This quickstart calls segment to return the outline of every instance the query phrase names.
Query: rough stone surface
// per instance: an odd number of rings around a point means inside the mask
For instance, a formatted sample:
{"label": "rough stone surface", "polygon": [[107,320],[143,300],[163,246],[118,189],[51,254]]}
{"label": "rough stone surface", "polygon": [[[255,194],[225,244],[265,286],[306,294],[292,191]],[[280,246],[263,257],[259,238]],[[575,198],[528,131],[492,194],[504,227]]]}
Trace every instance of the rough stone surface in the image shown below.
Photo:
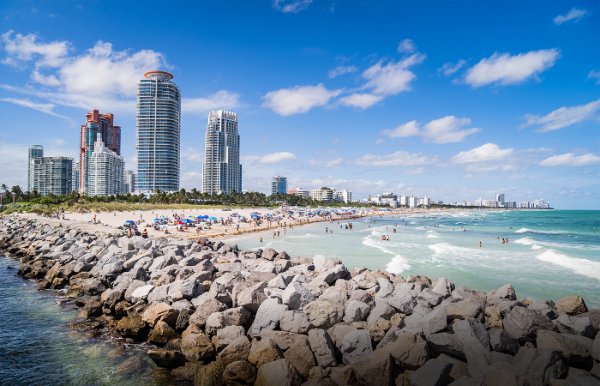
{"label": "rough stone surface", "polygon": [[308,340],[311,349],[316,359],[317,364],[323,368],[336,365],[335,354],[332,341],[328,333],[324,330],[315,328],[310,330],[308,333]]}
{"label": "rough stone surface", "polygon": [[291,363],[285,359],[282,359],[267,363],[258,368],[256,379],[255,386],[294,386],[299,385],[302,383],[300,375]]}
{"label": "rough stone surface", "polygon": [[366,330],[356,330],[344,335],[340,349],[342,356],[343,363],[350,364],[365,358],[373,352],[370,333]]}

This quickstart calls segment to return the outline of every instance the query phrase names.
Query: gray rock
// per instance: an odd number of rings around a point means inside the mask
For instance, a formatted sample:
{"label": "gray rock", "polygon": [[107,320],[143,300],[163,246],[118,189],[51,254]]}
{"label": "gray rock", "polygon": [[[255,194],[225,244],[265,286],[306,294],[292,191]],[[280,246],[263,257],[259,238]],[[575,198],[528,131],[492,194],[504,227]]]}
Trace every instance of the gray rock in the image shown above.
{"label": "gray rock", "polygon": [[343,363],[350,364],[358,361],[364,358],[373,352],[370,333],[366,330],[356,330],[351,332],[350,332],[343,337],[342,343],[340,349],[342,356]]}
{"label": "gray rock", "polygon": [[327,301],[316,300],[306,305],[303,310],[305,315],[307,315],[309,322],[317,328],[321,328],[325,329],[330,327],[341,321],[343,316],[343,309]]}
{"label": "gray rock", "polygon": [[447,318],[446,307],[442,306],[437,307],[431,312],[424,316],[421,320],[421,327],[423,332],[427,335],[433,334],[445,330],[447,327]]}
{"label": "gray rock", "polygon": [[536,311],[528,309],[524,307],[516,306],[505,317],[503,321],[504,329],[514,338],[521,342],[535,340],[536,332],[541,329],[552,330],[554,327],[549,318]]}
{"label": "gray rock", "polygon": [[264,288],[266,288],[266,282],[261,282],[256,284],[241,291],[236,297],[236,302],[237,306],[243,307],[252,313],[256,313],[261,303],[267,298],[264,292]]}
{"label": "gray rock", "polygon": [[470,299],[461,300],[457,302],[449,304],[447,308],[447,314],[449,321],[456,319],[478,319],[480,320],[483,315],[483,303],[477,299],[469,298]]}
{"label": "gray rock", "polygon": [[380,350],[376,350],[368,357],[353,363],[350,367],[354,374],[358,379],[359,384],[369,385],[388,386],[394,385],[393,374],[394,376],[394,363],[388,351]]}
{"label": "gray rock", "polygon": [[416,369],[422,366],[427,360],[429,356],[427,343],[420,335],[402,332],[397,332],[395,340],[378,349],[377,351],[383,350],[388,351],[397,363],[402,365],[403,368],[412,369]]}
{"label": "gray rock", "polygon": [[217,331],[216,337],[213,338],[213,343],[218,351],[220,351],[229,344],[236,339],[240,337],[245,335],[245,329],[241,326],[227,326]]}
{"label": "gray rock", "polygon": [[412,378],[412,382],[414,386],[440,386],[448,384],[450,380],[449,376],[452,368],[452,364],[438,359],[429,359],[422,367],[415,371]]}
{"label": "gray rock", "polygon": [[287,359],[282,359],[267,363],[258,368],[255,386],[293,386],[300,385],[302,382],[300,375],[292,364]]}
{"label": "gray rock", "polygon": [[260,340],[253,338],[252,345],[248,357],[248,361],[254,365],[259,367],[266,363],[281,359],[282,353],[280,349],[274,341],[268,338],[264,338]]}
{"label": "gray rock", "polygon": [[343,264],[338,264],[333,267],[328,269],[317,276],[317,279],[325,281],[329,285],[333,284],[336,280],[340,279],[344,279],[348,277],[349,273],[346,268]]}
{"label": "gray rock", "polygon": [[428,288],[421,291],[417,297],[417,301],[431,307],[434,307],[440,304],[443,299],[450,295],[442,295],[435,292]]}
{"label": "gray rock", "polygon": [[289,308],[286,305],[280,304],[278,299],[271,298],[264,301],[260,306],[256,313],[254,321],[248,332],[249,337],[255,337],[260,335],[265,330],[273,330],[277,328],[284,312]]}
{"label": "gray rock", "polygon": [[249,354],[251,345],[247,337],[245,336],[240,336],[229,343],[218,355],[217,359],[223,363],[223,365],[227,365],[233,362],[237,361],[246,360]]}
{"label": "gray rock", "polygon": [[407,291],[405,292],[401,292],[394,295],[388,299],[389,304],[398,311],[406,315],[410,315],[417,303],[411,292]]}
{"label": "gray rock", "polygon": [[582,368],[591,368],[593,364],[593,360],[591,355],[593,342],[592,339],[586,337],[566,334],[560,334],[552,331],[540,330],[537,334],[536,344],[539,351],[542,352],[546,351],[551,352],[561,352],[567,365]]}
{"label": "gray rock", "polygon": [[483,379],[486,386],[494,386],[517,385],[521,384],[522,380],[517,368],[509,363],[505,362],[498,362],[492,364],[486,368]]}
{"label": "gray rock", "polygon": [[592,348],[592,355],[595,360],[600,362],[600,334],[597,334],[594,340]]}
{"label": "gray rock", "polygon": [[132,291],[131,295],[131,299],[134,303],[139,301],[142,300],[146,300],[147,297],[154,288],[154,286],[149,284],[147,285],[143,285],[139,287]]}
{"label": "gray rock", "polygon": [[309,345],[308,339],[303,335],[301,339],[297,339],[295,344],[291,345],[284,353],[284,358],[288,360],[304,378],[309,378],[311,369],[318,365]]}
{"label": "gray rock", "polygon": [[284,312],[282,317],[280,321],[280,328],[282,331],[286,331],[299,334],[306,334],[313,326],[309,321],[307,316],[301,311],[293,310],[289,310]]}
{"label": "gray rock", "polygon": [[488,298],[495,298],[512,300],[516,300],[516,294],[511,284],[507,284],[497,289],[491,291],[487,294]]}
{"label": "gray rock", "polygon": [[444,278],[440,278],[433,282],[432,285],[431,290],[434,292],[446,297],[450,296],[455,287],[453,283],[451,283],[448,279]]}
{"label": "gray rock", "polygon": [[316,359],[317,364],[323,368],[336,365],[335,355],[332,341],[329,335],[325,330],[316,328],[317,329],[311,329],[308,333],[308,341],[311,349]]}
{"label": "gray rock", "polygon": [[228,326],[238,326],[247,324],[251,318],[251,313],[243,307],[236,307],[238,308],[233,308],[211,314],[206,320],[205,329],[206,333],[212,335],[216,334],[217,330],[221,329]]}
{"label": "gray rock", "polygon": [[355,300],[351,300],[346,303],[344,314],[344,321],[349,323],[358,321],[362,321],[366,320],[370,312],[370,306],[363,302]]}
{"label": "gray rock", "polygon": [[306,284],[298,282],[291,282],[287,287],[282,294],[282,301],[288,308],[292,310],[296,310],[300,309],[315,299],[315,295],[313,292]]}
{"label": "gray rock", "polygon": [[223,381],[225,385],[253,385],[256,379],[256,368],[247,361],[243,360],[244,361],[236,361],[231,363],[225,367],[223,374]]}
{"label": "gray rock", "polygon": [[567,314],[563,313],[558,316],[556,320],[558,324],[559,329],[564,329],[567,333],[585,336],[589,338],[593,338],[596,334],[596,329],[594,328],[590,319],[588,316],[570,316]]}
{"label": "gray rock", "polygon": [[444,353],[457,358],[466,359],[463,351],[462,346],[455,338],[454,334],[451,334],[444,332],[440,333],[432,334],[427,337],[429,346],[434,353],[440,354]]}
{"label": "gray rock", "polygon": [[181,350],[188,361],[209,360],[213,358],[215,353],[214,346],[206,335],[200,330],[193,326],[189,326],[182,334],[181,346]]}
{"label": "gray rock", "polygon": [[488,332],[485,327],[482,323],[471,319],[472,320],[459,320],[454,322],[452,326],[455,336],[460,341],[465,341],[471,338],[476,339],[484,348],[489,349],[490,344],[490,340]]}
{"label": "gray rock", "polygon": [[206,323],[207,318],[213,313],[225,310],[227,307],[225,304],[220,302],[216,299],[209,297],[205,297],[202,302],[195,303],[196,311],[192,314],[190,318],[189,323],[198,327],[204,327]]}
{"label": "gray rock", "polygon": [[518,352],[519,346],[516,340],[512,338],[509,334],[502,329],[498,328],[493,328],[489,330],[489,337],[490,341],[491,349],[495,351],[509,354],[514,355]]}
{"label": "gray rock", "polygon": [[379,319],[389,320],[391,316],[396,312],[389,304],[385,299],[381,299],[376,302],[375,307],[371,310],[367,319],[367,323],[370,325],[375,325]]}

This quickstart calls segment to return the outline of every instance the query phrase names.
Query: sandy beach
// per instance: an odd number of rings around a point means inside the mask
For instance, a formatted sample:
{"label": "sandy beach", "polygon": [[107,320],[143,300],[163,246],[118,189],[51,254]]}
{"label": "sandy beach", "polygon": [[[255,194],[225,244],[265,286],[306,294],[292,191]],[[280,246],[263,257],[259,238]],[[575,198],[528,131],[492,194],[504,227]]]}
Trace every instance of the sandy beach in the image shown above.
{"label": "sandy beach", "polygon": [[[126,232],[121,227],[128,221],[134,221],[139,231],[147,230],[149,237],[190,238],[198,238],[203,237],[225,239],[251,233],[271,231],[275,232],[317,222],[330,221],[349,221],[355,219],[372,216],[409,215],[419,213],[427,213],[429,209],[400,208],[384,211],[375,210],[368,208],[357,208],[355,213],[302,216],[293,208],[294,214],[290,215],[278,209],[269,210],[265,208],[236,208],[231,210],[215,208],[206,208],[198,207],[198,209],[170,209],[80,213],[66,212],[58,218],[50,217],[44,217],[34,214],[20,214],[20,216],[39,219],[52,224],[58,224],[62,223],[71,225],[75,222],[81,230],[88,231],[103,232],[111,234]],[[193,218],[188,216],[209,216],[213,221],[199,223],[187,226],[173,223],[176,218]],[[159,226],[155,226],[153,219],[166,218],[168,223]],[[251,213],[258,213],[262,218],[258,221],[252,220]],[[267,215],[274,216],[271,221]]]}

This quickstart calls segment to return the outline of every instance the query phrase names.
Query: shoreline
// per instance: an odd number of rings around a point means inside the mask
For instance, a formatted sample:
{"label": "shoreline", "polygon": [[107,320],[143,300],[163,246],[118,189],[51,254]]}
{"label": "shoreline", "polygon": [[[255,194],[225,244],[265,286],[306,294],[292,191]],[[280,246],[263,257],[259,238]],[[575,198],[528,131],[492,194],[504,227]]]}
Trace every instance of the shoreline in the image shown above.
{"label": "shoreline", "polygon": [[81,309],[81,315],[118,333],[128,342],[147,342],[149,355],[158,366],[170,369],[174,378],[199,385],[209,381],[215,382],[268,385],[283,384],[347,384],[351,378],[366,384],[426,384],[421,379],[445,383],[452,381],[481,384],[500,374],[505,380],[526,379],[535,383],[543,379],[548,358],[543,356],[546,348],[556,352],[550,363],[556,371],[550,377],[562,380],[594,377],[592,369],[600,359],[600,310],[588,310],[583,299],[571,296],[554,302],[518,300],[510,283],[487,293],[456,286],[443,277],[433,281],[423,276],[403,276],[365,269],[347,270],[338,259],[292,257],[269,248],[241,251],[220,241],[194,242],[190,240],[145,239],[93,233],[16,216],[0,218],[0,249],[20,262],[19,275],[39,282],[39,289],[64,289]]}

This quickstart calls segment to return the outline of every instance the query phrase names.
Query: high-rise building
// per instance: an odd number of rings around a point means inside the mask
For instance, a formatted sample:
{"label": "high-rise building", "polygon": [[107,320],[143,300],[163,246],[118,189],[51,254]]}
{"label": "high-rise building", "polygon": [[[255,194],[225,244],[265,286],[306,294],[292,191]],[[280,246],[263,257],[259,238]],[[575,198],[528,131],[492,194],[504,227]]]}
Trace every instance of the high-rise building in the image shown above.
{"label": "high-rise building", "polygon": [[72,191],[77,192],[79,192],[80,180],[80,163],[78,162],[73,162],[72,177]]}
{"label": "high-rise building", "polygon": [[122,193],[123,176],[124,168],[124,163],[122,157],[105,146],[99,133],[97,139],[94,145],[94,150],[91,155],[89,161],[89,180],[87,193],[91,196],[108,196]]}
{"label": "high-rise building", "polygon": [[72,190],[73,159],[66,157],[34,157],[30,163],[32,178],[30,191],[37,191],[40,195],[44,196],[52,194],[57,195],[62,195],[69,194]]}
{"label": "high-rise building", "polygon": [[502,192],[502,194],[497,194],[496,196],[496,200],[498,204],[498,206],[503,207],[504,207],[505,201],[505,196]]}
{"label": "high-rise building", "polygon": [[240,163],[240,137],[238,133],[238,121],[236,113],[228,111],[219,110],[210,112],[208,116],[205,145],[205,155],[203,169],[203,183],[202,190],[204,193],[215,194],[237,192],[242,192],[242,166]]}
{"label": "high-rise building", "polygon": [[334,193],[333,189],[326,187],[320,187],[322,188],[311,190],[310,194],[312,199],[316,201],[328,202],[332,202],[334,197]]}
{"label": "high-rise building", "polygon": [[275,176],[272,180],[272,186],[271,193],[274,194],[286,194],[287,190],[287,177]]}
{"label": "high-rise building", "polygon": [[124,193],[134,193],[136,190],[136,174],[131,170],[127,170],[124,175],[124,185],[123,189]]}
{"label": "high-rise building", "polygon": [[121,148],[121,127],[113,124],[114,117],[112,113],[100,114],[98,110],[93,110],[86,115],[86,123],[81,126],[80,141],[79,178],[79,192],[88,194],[90,181],[89,178],[89,164],[91,155],[94,150],[94,145],[99,135],[105,147],[119,155]]}
{"label": "high-rise building", "polygon": [[338,202],[348,203],[352,202],[352,194],[349,190],[345,189],[343,190],[335,190],[334,193],[334,200]]}
{"label": "high-rise building", "polygon": [[28,153],[28,191],[31,192],[35,191],[34,184],[34,170],[37,161],[39,163],[43,157],[43,147],[40,145],[34,145],[29,148]]}
{"label": "high-rise building", "polygon": [[144,78],[138,82],[136,119],[137,133],[136,141],[137,159],[137,191],[148,193],[158,190],[167,192],[179,190],[180,164],[180,133],[181,99],[179,88],[172,80],[174,75],[163,71],[149,71],[144,74]]}

